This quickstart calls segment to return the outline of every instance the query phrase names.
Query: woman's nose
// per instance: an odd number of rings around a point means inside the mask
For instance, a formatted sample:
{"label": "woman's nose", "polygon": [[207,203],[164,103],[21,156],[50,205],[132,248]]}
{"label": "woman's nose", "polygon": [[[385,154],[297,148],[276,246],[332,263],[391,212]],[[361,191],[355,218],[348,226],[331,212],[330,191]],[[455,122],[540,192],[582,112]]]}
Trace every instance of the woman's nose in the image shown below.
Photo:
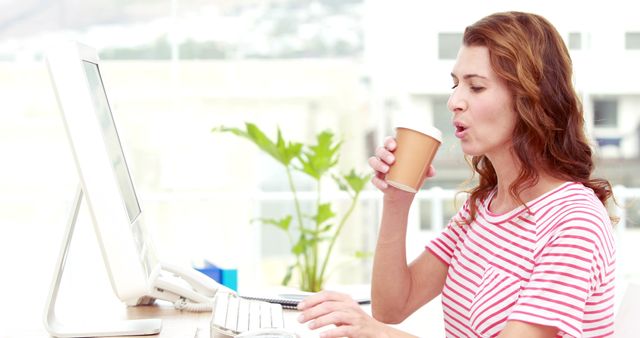
{"label": "woman's nose", "polygon": [[464,111],[467,107],[467,103],[458,91],[454,90],[454,91],[450,96],[447,104],[449,111],[450,111],[455,114],[456,113]]}

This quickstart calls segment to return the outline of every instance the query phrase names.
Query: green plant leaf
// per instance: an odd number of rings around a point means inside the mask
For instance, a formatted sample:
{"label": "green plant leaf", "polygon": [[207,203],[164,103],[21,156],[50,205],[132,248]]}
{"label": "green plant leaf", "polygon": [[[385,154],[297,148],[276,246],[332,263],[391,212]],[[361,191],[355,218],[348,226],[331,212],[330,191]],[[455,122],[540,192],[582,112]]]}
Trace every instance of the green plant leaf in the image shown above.
{"label": "green plant leaf", "polygon": [[282,136],[280,129],[278,128],[277,142],[275,142],[268,138],[261,129],[254,124],[249,122],[245,123],[246,130],[242,130],[238,128],[230,128],[222,126],[218,127],[212,129],[212,132],[229,132],[241,137],[246,138],[251,141],[263,151],[282,164],[287,166],[291,163],[292,159],[299,157],[302,149],[302,144],[298,143],[286,142]]}
{"label": "green plant leaf", "polygon": [[316,221],[317,224],[322,224],[334,217],[337,215],[332,211],[330,203],[323,203],[318,205],[317,214],[311,218]]}
{"label": "green plant leaf", "polygon": [[333,174],[331,175],[333,179],[338,186],[341,191],[345,191],[350,192],[349,187],[345,180],[340,176]]}
{"label": "green plant leaf", "polygon": [[303,234],[299,238],[297,243],[291,248],[291,252],[296,255],[300,255],[304,253],[306,247],[308,246],[309,242]]}
{"label": "green plant leaf", "polygon": [[279,150],[275,143],[270,139],[254,124],[250,123],[246,123],[246,131],[249,138],[252,141],[262,150],[277,160],[285,165],[287,164],[282,153]]}
{"label": "green plant leaf", "polygon": [[289,230],[292,219],[292,215],[288,215],[283,218],[279,219],[261,218],[255,219],[265,224],[268,224],[273,225],[281,229],[286,232],[290,231]]}
{"label": "green plant leaf", "polygon": [[332,176],[334,180],[338,185],[341,190],[346,191],[353,191],[354,193],[358,193],[363,190],[366,185],[372,178],[372,174],[364,174],[360,175],[356,173],[353,168],[348,174],[344,174],[341,176]]}
{"label": "green plant leaf", "polygon": [[331,168],[337,164],[339,156],[338,152],[342,142],[333,142],[333,133],[329,131],[324,131],[317,135],[317,144],[311,146],[299,156],[299,160],[303,167],[297,169],[318,180]]}
{"label": "green plant leaf", "polygon": [[277,141],[276,145],[278,152],[282,158],[281,163],[282,163],[288,166],[294,158],[298,158],[302,150],[303,144],[295,142],[286,142],[283,137],[280,129],[278,126],[277,135]]}

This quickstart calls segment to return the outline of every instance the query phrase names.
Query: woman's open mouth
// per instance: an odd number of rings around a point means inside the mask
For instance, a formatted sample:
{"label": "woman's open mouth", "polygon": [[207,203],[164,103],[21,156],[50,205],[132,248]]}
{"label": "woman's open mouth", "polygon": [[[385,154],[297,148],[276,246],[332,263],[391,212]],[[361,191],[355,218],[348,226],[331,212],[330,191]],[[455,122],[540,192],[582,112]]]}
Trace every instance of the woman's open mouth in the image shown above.
{"label": "woman's open mouth", "polygon": [[464,136],[465,132],[467,129],[467,127],[460,123],[454,123],[455,131],[455,136],[459,138],[465,137]]}

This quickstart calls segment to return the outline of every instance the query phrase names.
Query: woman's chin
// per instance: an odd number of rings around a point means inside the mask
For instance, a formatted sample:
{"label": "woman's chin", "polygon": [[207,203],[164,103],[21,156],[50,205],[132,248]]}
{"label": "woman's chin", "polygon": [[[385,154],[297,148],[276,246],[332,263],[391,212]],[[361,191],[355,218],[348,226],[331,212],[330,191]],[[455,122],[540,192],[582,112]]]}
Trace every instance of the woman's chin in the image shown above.
{"label": "woman's chin", "polygon": [[463,153],[467,156],[479,156],[484,154],[476,149],[473,149],[468,147],[464,147],[463,145],[462,149]]}

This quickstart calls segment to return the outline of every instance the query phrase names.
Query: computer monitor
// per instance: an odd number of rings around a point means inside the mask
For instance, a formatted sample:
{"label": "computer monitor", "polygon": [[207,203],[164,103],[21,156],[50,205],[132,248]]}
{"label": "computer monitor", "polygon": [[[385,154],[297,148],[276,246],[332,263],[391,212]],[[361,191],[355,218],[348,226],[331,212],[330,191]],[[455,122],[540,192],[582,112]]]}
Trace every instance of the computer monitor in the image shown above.
{"label": "computer monitor", "polygon": [[135,303],[139,298],[148,295],[148,281],[157,261],[145,231],[142,212],[121,146],[120,141],[100,72],[98,55],[95,49],[76,43],[68,43],[51,50],[47,53],[47,62],[52,82],[55,89],[77,170],[85,201],[88,206],[101,251],[113,290],[119,299],[130,304]]}
{"label": "computer monitor", "polygon": [[[45,316],[45,325],[55,321],[52,311],[69,242],[72,235],[79,206],[82,201],[87,203],[91,218],[111,285],[116,296],[128,305],[148,304],[158,299],[174,302],[184,302],[209,305],[218,289],[229,290],[194,269],[174,266],[160,262],[156,258],[152,243],[145,229],[143,213],[127,164],[100,71],[100,63],[96,49],[71,41],[47,51],[46,58],[49,72],[57,98],[80,181],[75,207],[69,222],[51,289]],[[92,335],[100,335],[91,330]]]}

